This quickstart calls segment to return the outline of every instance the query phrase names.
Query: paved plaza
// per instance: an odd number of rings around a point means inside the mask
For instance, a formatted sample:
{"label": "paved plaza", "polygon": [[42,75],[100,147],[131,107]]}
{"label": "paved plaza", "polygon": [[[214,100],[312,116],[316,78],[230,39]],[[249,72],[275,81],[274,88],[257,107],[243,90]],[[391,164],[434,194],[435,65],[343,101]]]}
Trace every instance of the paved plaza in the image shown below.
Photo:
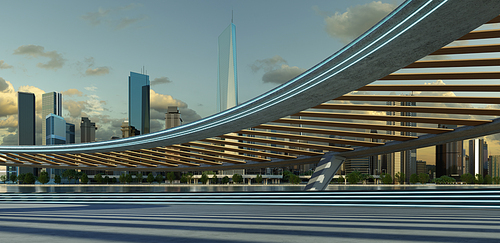
{"label": "paved plaza", "polygon": [[51,204],[0,204],[0,238],[8,242],[145,242],[307,242],[484,242],[498,242],[500,238],[500,210],[490,209],[398,208],[390,207],[336,207],[314,206],[268,206],[182,205],[104,205],[100,204],[86,205]]}

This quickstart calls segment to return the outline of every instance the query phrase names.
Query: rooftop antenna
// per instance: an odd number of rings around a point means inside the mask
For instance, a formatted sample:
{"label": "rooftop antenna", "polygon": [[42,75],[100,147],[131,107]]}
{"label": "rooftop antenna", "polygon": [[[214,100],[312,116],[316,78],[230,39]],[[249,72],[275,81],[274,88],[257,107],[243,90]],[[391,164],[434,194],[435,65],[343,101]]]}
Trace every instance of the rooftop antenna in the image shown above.
{"label": "rooftop antenna", "polygon": [[233,19],[234,13],[233,15],[233,11],[232,9],[232,14],[231,23],[233,23]]}

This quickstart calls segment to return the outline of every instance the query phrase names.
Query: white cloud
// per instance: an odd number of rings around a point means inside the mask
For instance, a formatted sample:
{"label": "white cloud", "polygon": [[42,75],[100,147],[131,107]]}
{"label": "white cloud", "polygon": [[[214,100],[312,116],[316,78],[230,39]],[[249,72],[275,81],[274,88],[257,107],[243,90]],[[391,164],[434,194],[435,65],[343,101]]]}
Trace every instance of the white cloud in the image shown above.
{"label": "white cloud", "polygon": [[161,77],[159,78],[155,78],[155,79],[151,81],[151,86],[160,85],[158,84],[163,84],[172,83],[172,81],[167,77]]}
{"label": "white cloud", "polygon": [[373,1],[371,3],[349,7],[346,12],[342,13],[337,12],[330,16],[316,8],[312,8],[317,12],[317,14],[324,17],[325,25],[326,23],[325,29],[328,34],[334,38],[340,39],[343,43],[348,43],[359,36],[381,20],[398,6],[394,4],[384,3],[380,1]]}
{"label": "white cloud", "polygon": [[95,92],[97,89],[97,87],[93,85],[92,86],[86,87],[84,87],[85,90]]}
{"label": "white cloud", "polygon": [[85,73],[88,76],[95,76],[104,75],[109,73],[109,67],[105,67],[106,66],[102,67],[98,67],[93,69],[92,68],[88,68]]}
{"label": "white cloud", "polygon": [[24,45],[19,47],[15,50],[13,54],[18,55],[24,55],[30,58],[46,57],[50,59],[47,63],[37,63],[37,67],[46,69],[51,70],[56,70],[62,67],[66,60],[60,54],[55,51],[44,51],[44,46],[32,45]]}
{"label": "white cloud", "polygon": [[123,12],[134,9],[138,7],[142,7],[142,4],[135,4],[133,3],[126,6],[119,7],[110,9],[104,9],[100,7],[94,12],[89,12],[86,14],[81,16],[81,19],[88,22],[92,26],[97,26],[102,24],[106,24],[110,27],[116,30],[124,29],[136,23],[144,20],[149,17],[144,15],[137,17],[122,16]]}

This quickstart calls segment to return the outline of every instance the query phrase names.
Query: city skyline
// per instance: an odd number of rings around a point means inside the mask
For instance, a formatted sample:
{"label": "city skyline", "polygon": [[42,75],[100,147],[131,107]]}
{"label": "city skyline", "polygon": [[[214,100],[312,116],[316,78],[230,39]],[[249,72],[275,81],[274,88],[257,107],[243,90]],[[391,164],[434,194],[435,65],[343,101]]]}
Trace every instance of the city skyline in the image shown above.
{"label": "city skyline", "polygon": [[[166,104],[180,107],[184,121],[189,122],[215,113],[216,47],[217,36],[227,25],[233,7],[235,14],[234,22],[239,25],[238,56],[241,100],[245,101],[270,89],[305,70],[333,53],[362,32],[346,33],[332,30],[333,23],[348,25],[353,23],[338,21],[336,16],[361,12],[367,15],[384,11],[384,16],[402,1],[355,1],[348,3],[325,3],[320,1],[307,3],[290,3],[291,11],[271,17],[265,13],[278,13],[280,3],[272,3],[263,10],[261,3],[216,2],[207,7],[201,1],[189,16],[200,14],[195,20],[207,19],[200,27],[187,20],[181,27],[173,26],[166,22],[171,29],[161,28],[153,19],[158,17],[152,9],[159,6],[152,3],[132,4],[127,5],[120,2],[90,2],[76,12],[66,13],[59,17],[68,21],[63,27],[71,25],[90,36],[102,35],[104,39],[96,41],[109,49],[102,49],[97,45],[84,44],[81,48],[89,53],[75,52],[68,35],[54,32],[16,37],[6,43],[1,58],[0,77],[4,80],[8,90],[32,92],[38,94],[53,91],[63,92],[65,99],[63,117],[68,118],[68,122],[77,123],[82,116],[87,116],[104,128],[96,134],[102,141],[120,133],[119,126],[126,117],[126,86],[123,81],[127,74],[145,65],[152,79],[151,104],[152,132],[163,129]],[[167,38],[167,44],[162,45],[133,38],[126,44],[135,47],[126,54],[136,60],[121,65],[127,59],[117,53],[117,49],[124,50],[117,40],[132,33],[143,34],[154,29],[178,34]],[[3,144],[11,144],[16,133],[12,127],[17,121],[12,112],[4,111],[1,135]],[[298,38],[294,26],[305,36],[313,36],[316,42],[306,42],[304,38]],[[179,3],[171,2],[171,9],[180,9],[179,14],[185,14],[186,7]],[[282,18],[286,13],[303,16],[295,25],[290,18]],[[46,36],[58,34],[65,43],[51,42]],[[179,35],[181,40],[203,40],[179,46]],[[166,62],[147,62],[142,60],[157,60],[158,56],[163,57]],[[38,3],[31,3],[26,11],[34,11]],[[16,11],[22,7],[13,3],[9,7]],[[200,13],[203,7],[214,12]],[[161,55],[155,55],[152,47],[158,49]],[[59,8],[70,9],[67,4],[62,4]],[[273,28],[267,27],[264,23],[274,23]],[[196,72],[185,71],[189,68],[195,67]],[[7,100],[9,94],[4,95],[2,102]],[[37,131],[40,124],[37,118]],[[40,16],[34,13],[33,18]],[[115,48],[109,44],[117,44]]]}

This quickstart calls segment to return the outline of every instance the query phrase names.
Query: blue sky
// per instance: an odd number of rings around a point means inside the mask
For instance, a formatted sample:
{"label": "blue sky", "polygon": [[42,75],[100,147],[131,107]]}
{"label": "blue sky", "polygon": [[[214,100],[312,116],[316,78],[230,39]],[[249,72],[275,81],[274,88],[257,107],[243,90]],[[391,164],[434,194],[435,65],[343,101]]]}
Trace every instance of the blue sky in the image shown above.
{"label": "blue sky", "polygon": [[[401,3],[402,0],[368,1],[361,0],[339,1],[314,0],[308,1],[289,0],[215,1],[197,0],[175,1],[10,1],[0,0],[0,27],[2,34],[0,52],[0,141],[4,144],[17,144],[17,91],[34,92],[37,96],[37,105],[41,105],[41,93],[54,91],[64,93],[64,118],[69,122],[78,124],[81,116],[88,116],[100,127],[96,134],[98,140],[105,140],[121,134],[119,127],[122,121],[127,118],[127,79],[130,71],[139,72],[144,65],[153,84],[151,97],[152,131],[164,129],[164,113],[169,105],[177,105],[181,107],[183,119],[188,122],[216,113],[217,51],[217,36],[230,24],[232,11],[236,27],[239,97],[241,103],[275,87],[314,65],[329,56],[370,27]],[[41,131],[41,114],[36,128]]]}

